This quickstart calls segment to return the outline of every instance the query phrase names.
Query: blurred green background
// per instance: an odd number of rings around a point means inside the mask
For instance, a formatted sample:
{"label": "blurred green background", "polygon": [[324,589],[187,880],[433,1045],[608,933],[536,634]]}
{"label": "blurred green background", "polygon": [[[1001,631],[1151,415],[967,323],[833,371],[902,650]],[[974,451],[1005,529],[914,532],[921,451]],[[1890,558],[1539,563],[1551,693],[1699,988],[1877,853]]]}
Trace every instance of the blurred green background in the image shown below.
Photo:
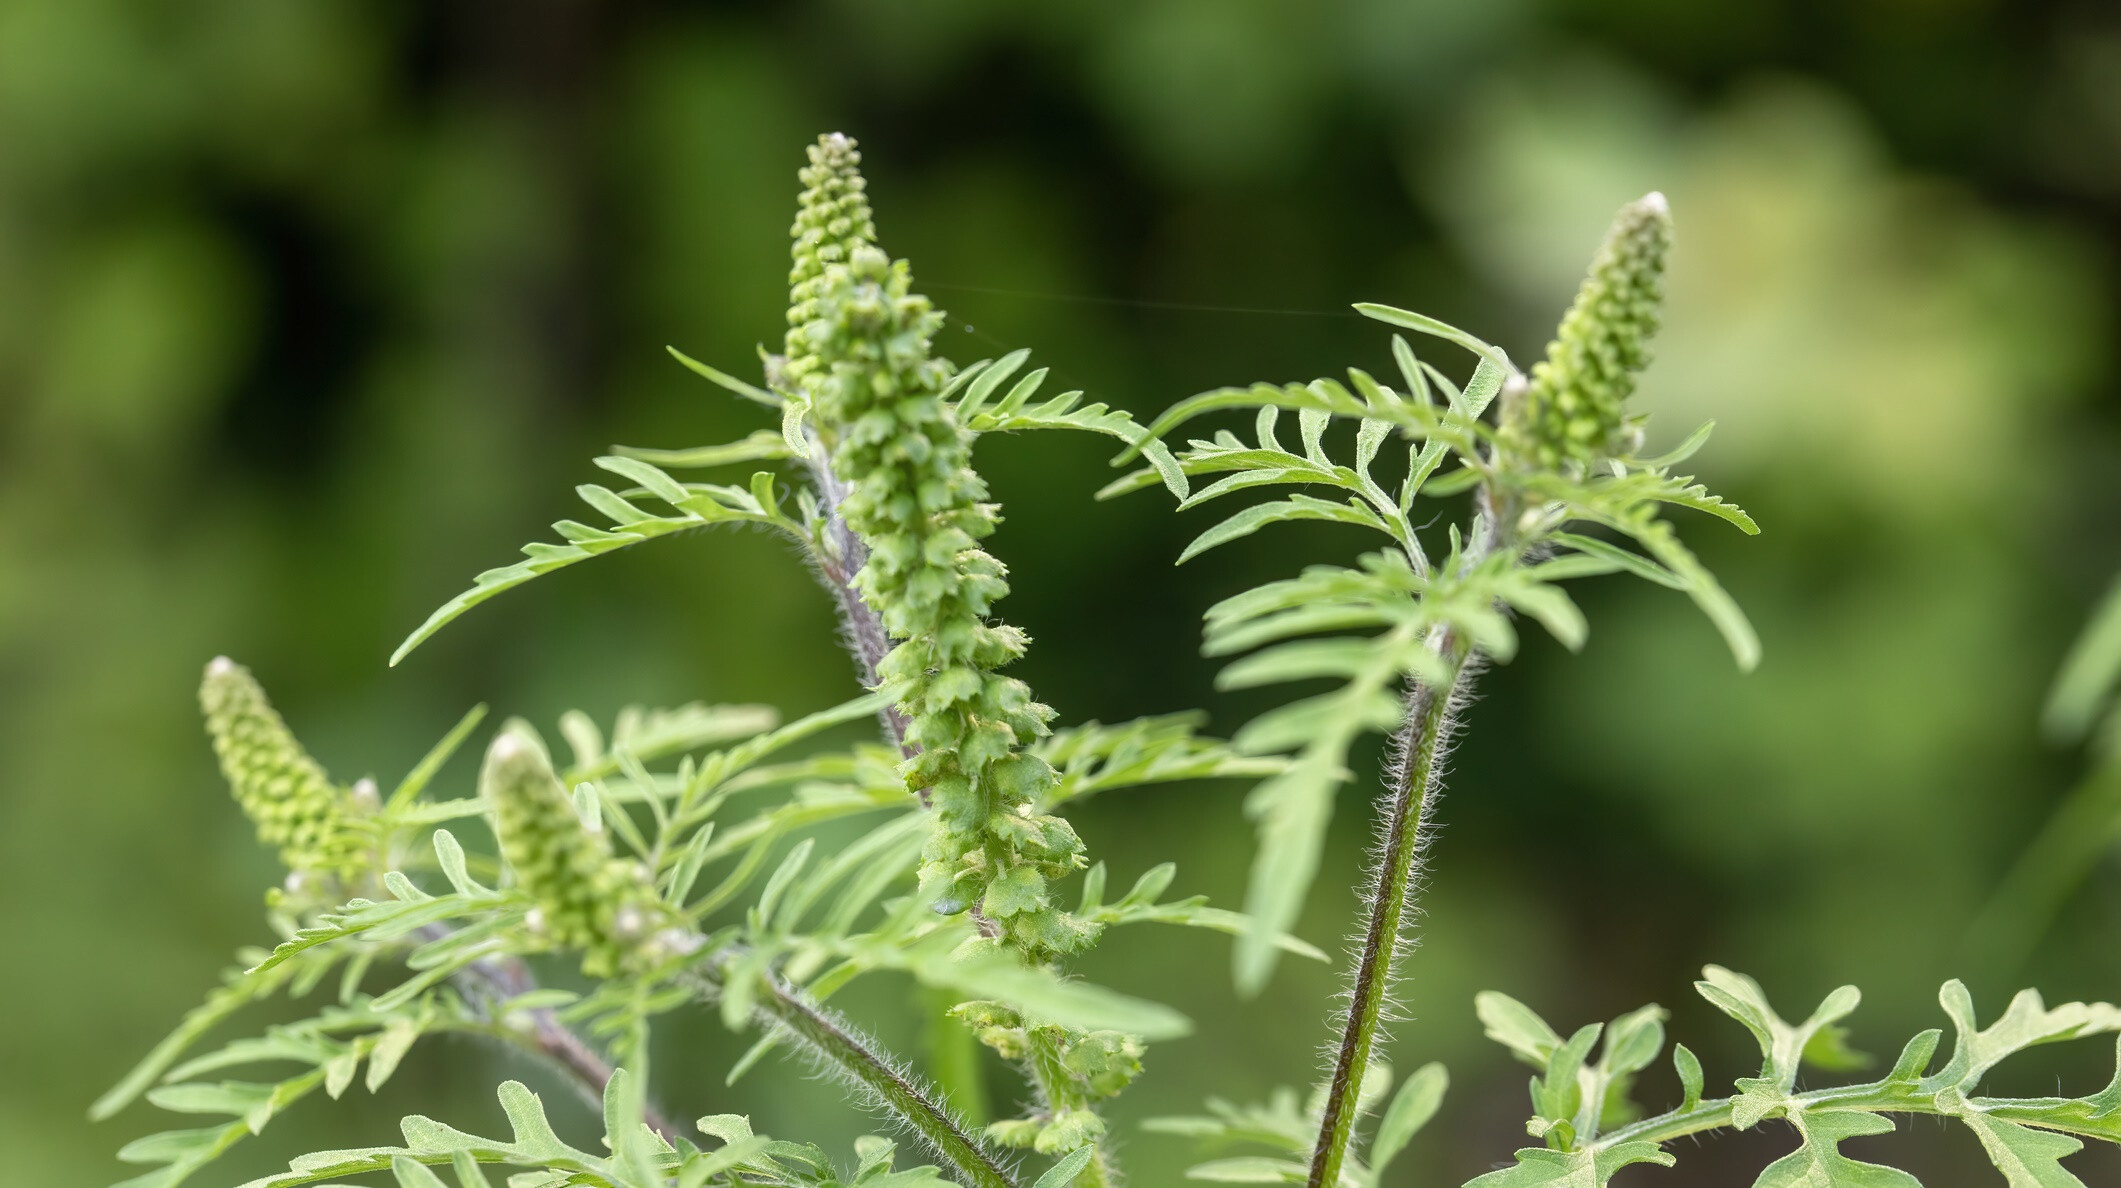
{"label": "blurred green background", "polygon": [[[1566,1027],[1659,1000],[1719,1084],[1746,1072],[1747,1039],[1687,989],[1705,960],[1754,972],[1789,1014],[1846,980],[1866,989],[1855,1041],[1885,1055],[1939,1016],[1936,984],[1964,973],[1990,1013],[2019,979],[1963,966],[1964,924],[2082,765],[2037,736],[2039,695],[2089,603],[2121,561],[2121,406],[2111,372],[2121,245],[2121,15],[2105,4],[1991,0],[1143,0],[1016,5],[950,0],[730,3],[0,0],[0,1139],[9,1183],[103,1185],[124,1175],[110,1153],[162,1119],[86,1124],[86,1104],[200,997],[235,946],[264,939],[258,894],[277,875],[219,786],[192,702],[201,663],[224,651],[253,666],[334,773],[394,778],[472,702],[534,716],[699,698],[814,710],[850,693],[826,600],[778,543],[723,534],[648,547],[510,593],[388,671],[389,649],[434,606],[563,514],[605,445],[725,441],[763,422],[666,359],[664,343],[749,374],[755,343],[778,341],[795,166],[820,130],[861,138],[884,242],[954,316],[943,347],[960,362],[1030,345],[1059,381],[1143,414],[1217,384],[1389,367],[1385,334],[1339,310],[1372,299],[1435,313],[1534,358],[1614,206],[1652,187],[1670,194],[1680,227],[1667,332],[1645,396],[1659,443],[1718,419],[1699,471],[1765,526],[1751,542],[1704,518],[1683,526],[1759,624],[1768,659],[1743,677],[1683,598],[1643,585],[1590,587],[1591,645],[1573,658],[1541,637],[1485,683],[1458,758],[1394,1059],[1451,1064],[1448,1108],[1390,1182],[1456,1185],[1521,1142],[1524,1072],[1478,1036],[1472,992],[1506,988]],[[1175,516],[1157,491],[1093,505],[1109,449],[1088,439],[993,440],[980,455],[1009,518],[993,545],[1016,579],[1004,613],[1035,637],[1020,672],[1067,722],[1203,706],[1226,732],[1265,703],[1216,694],[1195,645],[1199,611],[1245,584],[1356,548],[1354,537],[1274,529],[1174,571],[1169,562],[1214,511]],[[1133,1121],[1312,1077],[1333,970],[1288,964],[1260,1001],[1234,1000],[1221,937],[1117,934],[1085,971],[1190,1011],[1201,1033],[1155,1049],[1116,1126],[1138,1185],[1171,1185],[1196,1152]],[[1175,856],[1182,889],[1236,902],[1251,846],[1235,786],[1181,786],[1092,803],[1076,821],[1119,880]],[[201,1183],[261,1175],[297,1149],[387,1141],[405,1111],[491,1124],[492,1057],[449,1047],[422,1051],[378,1101],[310,1102]],[[766,1132],[838,1144],[871,1125],[789,1068],[721,1086],[735,1042],[704,1019],[669,1029],[661,1094],[683,1116],[740,1108]],[[2025,973],[2056,999],[2121,996],[2121,872],[2105,867]],[[1926,1124],[1853,1145],[1945,1185],[1997,1183],[1965,1136]],[[1347,794],[1305,934],[1327,944],[1346,926],[1369,788]],[[1625,1185],[1748,1183],[1779,1134],[1719,1138]],[[2096,1042],[2015,1075],[2031,1093],[2104,1083]],[[889,1035],[910,1038],[910,992],[886,987],[855,1006]],[[2121,1158],[2080,1157],[2087,1182],[2121,1184]]]}

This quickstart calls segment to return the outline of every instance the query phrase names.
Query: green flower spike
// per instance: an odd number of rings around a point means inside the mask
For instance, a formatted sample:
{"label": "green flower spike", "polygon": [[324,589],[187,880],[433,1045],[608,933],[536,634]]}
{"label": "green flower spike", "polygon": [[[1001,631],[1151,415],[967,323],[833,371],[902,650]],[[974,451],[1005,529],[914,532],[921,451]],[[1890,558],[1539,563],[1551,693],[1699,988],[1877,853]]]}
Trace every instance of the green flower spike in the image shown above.
{"label": "green flower spike", "polygon": [[777,381],[789,391],[802,393],[804,379],[822,365],[805,339],[805,328],[815,317],[825,271],[831,265],[848,263],[857,247],[874,246],[876,233],[859,166],[861,158],[854,140],[838,132],[824,135],[808,149],[809,165],[798,173],[804,188],[799,197],[797,218],[792,228],[790,291],[784,368]]}
{"label": "green flower spike", "polygon": [[1654,192],[1621,208],[1543,362],[1538,364],[1506,430],[1507,442],[1552,469],[1570,461],[1586,464],[1631,450],[1625,405],[1635,390],[1636,378],[1650,363],[1649,341],[1659,328],[1665,263],[1672,239],[1672,219],[1664,195]]}
{"label": "green flower spike", "polygon": [[519,886],[536,902],[527,923],[551,948],[581,951],[584,974],[608,978],[636,961],[663,920],[662,907],[637,864],[614,856],[605,832],[586,827],[559,780],[541,743],[525,723],[513,722],[502,729],[488,750],[480,776],[480,795],[489,803],[502,853]]}
{"label": "green flower spike", "polygon": [[332,783],[324,769],[295,738],[250,671],[226,657],[217,657],[206,667],[199,694],[206,727],[221,768],[235,799],[253,822],[260,840],[277,848],[290,873],[289,890],[295,890],[312,875],[348,881],[363,870],[371,840],[363,826],[362,810],[374,808],[373,784],[362,781],[369,794],[364,798]]}
{"label": "green flower spike", "polygon": [[1033,959],[1080,948],[1096,933],[1093,926],[1052,906],[1047,882],[1083,865],[1082,844],[1066,821],[1044,810],[1059,780],[1046,762],[1021,750],[1044,734],[1053,711],[1033,701],[1027,686],[994,671],[1023,654],[1023,633],[986,620],[993,604],[1009,592],[1003,565],[977,546],[998,521],[983,482],[969,465],[969,440],[938,395],[950,365],[931,357],[931,339],[942,319],[925,298],[909,292],[909,271],[868,246],[857,246],[848,265],[827,264],[801,343],[821,364],[808,378],[807,393],[829,440],[833,469],[849,489],[840,513],[871,550],[855,585],[897,644],[879,667],[879,683],[909,720],[907,742],[920,750],[903,768],[910,787],[927,795],[938,823],[923,859],[922,884],[943,912],[973,908]]}

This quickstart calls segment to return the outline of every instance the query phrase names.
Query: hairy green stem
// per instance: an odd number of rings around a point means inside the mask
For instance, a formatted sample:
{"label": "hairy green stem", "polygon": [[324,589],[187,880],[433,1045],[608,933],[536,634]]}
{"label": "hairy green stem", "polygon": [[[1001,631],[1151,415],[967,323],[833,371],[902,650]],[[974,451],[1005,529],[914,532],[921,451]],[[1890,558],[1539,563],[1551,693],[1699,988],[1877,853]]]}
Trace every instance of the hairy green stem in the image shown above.
{"label": "hairy green stem", "polygon": [[1369,912],[1340,1043],[1322,1117],[1308,1182],[1310,1188],[1332,1188],[1337,1185],[1357,1119],[1359,1091],[1367,1071],[1394,973],[1406,905],[1412,892],[1437,787],[1442,754],[1449,736],[1454,702],[1467,677],[1465,645],[1445,631],[1432,644],[1450,667],[1451,679],[1438,687],[1417,681],[1409,692],[1406,720],[1394,742],[1398,757],[1384,831],[1376,859],[1375,882],[1368,900]]}
{"label": "hairy green stem", "polygon": [[967,1188],[1015,1188],[1015,1181],[983,1144],[962,1127],[936,1094],[889,1058],[873,1050],[833,1014],[778,979],[766,976],[756,1009],[798,1039],[820,1059],[860,1084],[867,1092],[914,1131],[940,1157],[964,1177]]}
{"label": "hairy green stem", "polygon": [[[966,1188],[1017,1188],[1017,1183],[995,1154],[962,1126],[938,1094],[837,1015],[771,974],[761,975],[753,1007],[754,1016],[786,1033],[822,1064],[844,1076],[914,1133],[960,1177]],[[723,984],[721,972],[708,965],[694,972],[693,989],[709,1001],[720,997]]]}
{"label": "hairy green stem", "polygon": [[[1448,679],[1435,686],[1417,681],[1409,688],[1405,719],[1392,741],[1391,797],[1374,865],[1374,882],[1367,900],[1368,917],[1309,1175],[1307,1188],[1337,1188],[1359,1112],[1359,1097],[1395,975],[1403,921],[1427,838],[1429,821],[1439,787],[1442,758],[1451,733],[1456,703],[1469,686],[1476,667],[1470,643],[1447,630],[1439,630],[1429,645],[1448,667]],[[1477,565],[1501,550],[1523,551],[1516,535],[1519,501],[1489,481],[1476,490],[1473,531],[1461,565]]]}

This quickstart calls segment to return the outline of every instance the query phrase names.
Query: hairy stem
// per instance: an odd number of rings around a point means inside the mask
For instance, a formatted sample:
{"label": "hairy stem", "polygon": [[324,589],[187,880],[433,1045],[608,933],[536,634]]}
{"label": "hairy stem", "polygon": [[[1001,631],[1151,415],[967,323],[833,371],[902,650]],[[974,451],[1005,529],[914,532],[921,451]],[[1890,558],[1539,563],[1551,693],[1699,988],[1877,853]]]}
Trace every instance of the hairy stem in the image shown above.
{"label": "hairy stem", "polygon": [[[875,1047],[836,1014],[776,977],[761,976],[753,1015],[784,1032],[821,1063],[851,1080],[879,1105],[921,1138],[934,1154],[955,1170],[967,1188],[1017,1188],[1016,1181],[988,1148],[964,1129],[933,1089],[919,1082],[902,1064]],[[719,998],[722,985],[720,972],[707,967],[694,972],[693,989],[705,999]]]}
{"label": "hairy stem", "polygon": [[[855,663],[859,679],[867,689],[878,685],[878,667],[893,645],[880,617],[854,588],[854,579],[868,560],[868,547],[841,517],[840,508],[849,490],[834,472],[826,446],[812,434],[808,471],[821,506],[827,511],[827,521],[816,557],[819,578],[833,597],[841,621],[843,641]],[[907,720],[896,705],[888,705],[879,712],[879,722],[890,741],[910,757],[911,749],[906,745]]]}
{"label": "hairy stem", "polygon": [[1468,677],[1465,645],[1444,631],[1431,644],[1450,666],[1451,679],[1439,687],[1417,681],[1409,691],[1406,719],[1393,744],[1397,756],[1384,829],[1375,860],[1375,881],[1368,900],[1368,914],[1339,1047],[1321,1121],[1308,1182],[1310,1188],[1332,1188],[1338,1183],[1357,1118],[1359,1091],[1367,1071],[1394,974],[1406,905],[1411,895],[1437,787],[1441,757],[1451,730],[1453,701]]}

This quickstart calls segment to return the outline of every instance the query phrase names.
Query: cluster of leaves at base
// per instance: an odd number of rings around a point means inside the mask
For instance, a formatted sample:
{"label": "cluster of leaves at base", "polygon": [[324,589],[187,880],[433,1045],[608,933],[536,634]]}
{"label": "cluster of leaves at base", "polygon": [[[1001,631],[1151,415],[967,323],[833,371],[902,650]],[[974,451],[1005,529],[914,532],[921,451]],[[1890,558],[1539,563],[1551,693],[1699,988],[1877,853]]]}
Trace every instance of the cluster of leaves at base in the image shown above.
{"label": "cluster of leaves at base", "polygon": [[1800,1065],[1840,1071],[1861,1065],[1839,1025],[1861,1002],[1855,987],[1836,989],[1802,1023],[1790,1024],[1775,1012],[1756,981],[1712,965],[1695,986],[1704,998],[1752,1032],[1765,1058],[1759,1075],[1738,1079],[1729,1098],[1704,1099],[1702,1065],[1682,1044],[1672,1052],[1682,1103],[1666,1113],[1644,1118],[1629,1099],[1633,1079],[1651,1065],[1664,1047],[1663,1012],[1652,1005],[1606,1025],[1590,1024],[1564,1039],[1527,1007],[1493,991],[1480,996],[1477,1009],[1489,1035],[1539,1071],[1530,1086],[1534,1115],[1526,1130],[1547,1145],[1518,1151],[1516,1165],[1475,1179],[1467,1188],[1601,1188],[1619,1168],[1638,1163],[1673,1164],[1667,1145],[1676,1138],[1724,1127],[1744,1130],[1780,1118],[1795,1130],[1799,1146],[1761,1171],[1754,1188],[1920,1188],[1913,1175],[1841,1153],[1845,1139],[1892,1132],[1891,1114],[1927,1114],[1951,1118],[1970,1129],[2010,1188],[2083,1188],[2083,1183],[2059,1162],[2092,1139],[2121,1145],[2121,1066],[2105,1089],[2083,1098],[2010,1098],[1978,1096],[1981,1081],[1999,1062],[2031,1046],[2121,1031],[2121,1009],[2104,1003],[2071,1003],[2049,1009],[2034,990],[2021,991],[1997,1020],[1981,1028],[1971,996],[1961,982],[1947,982],[1938,997],[1956,1035],[1952,1056],[1931,1073],[1943,1031],[1927,1030],[1910,1040],[1885,1076],[1873,1082],[1798,1092]]}
{"label": "cluster of leaves at base", "polygon": [[[1326,1095],[1321,1085],[1300,1110],[1296,1090],[1281,1087],[1262,1105],[1238,1105],[1219,1098],[1208,1099],[1206,1115],[1156,1118],[1143,1124],[1149,1131],[1194,1138],[1213,1149],[1240,1145],[1265,1146],[1277,1152],[1273,1156],[1249,1155],[1222,1157],[1189,1168],[1188,1179],[1216,1182],[1261,1183],[1306,1182]],[[1385,1171],[1437,1113],[1449,1083],[1444,1067],[1431,1063],[1418,1069],[1398,1087],[1377,1122],[1365,1160],[1347,1160],[1338,1188],[1379,1188]],[[1390,1090],[1393,1072],[1381,1062],[1371,1063],[1358,1096],[1358,1112],[1368,1115]]]}

